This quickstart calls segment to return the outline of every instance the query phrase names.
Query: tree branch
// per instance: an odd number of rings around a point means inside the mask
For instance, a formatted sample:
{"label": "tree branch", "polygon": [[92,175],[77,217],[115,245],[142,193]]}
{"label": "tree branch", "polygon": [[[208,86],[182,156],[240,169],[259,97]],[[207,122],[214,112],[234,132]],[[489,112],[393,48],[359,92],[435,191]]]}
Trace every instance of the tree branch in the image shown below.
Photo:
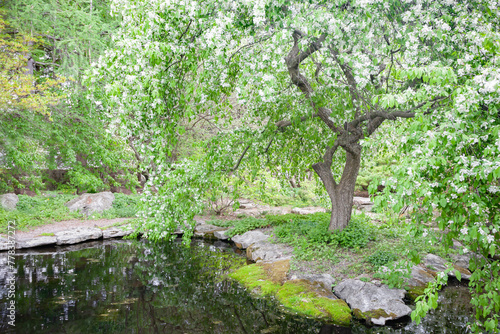
{"label": "tree branch", "polygon": [[[281,129],[292,125],[292,121],[288,120],[282,120],[275,123],[276,126]],[[304,116],[300,118],[300,122],[302,122],[310,118],[314,118],[320,116],[316,113],[311,116]]]}
{"label": "tree branch", "polygon": [[252,144],[248,144],[247,146],[241,155],[236,164],[230,171],[232,172],[236,170],[239,166],[242,160],[246,154],[251,145]]}

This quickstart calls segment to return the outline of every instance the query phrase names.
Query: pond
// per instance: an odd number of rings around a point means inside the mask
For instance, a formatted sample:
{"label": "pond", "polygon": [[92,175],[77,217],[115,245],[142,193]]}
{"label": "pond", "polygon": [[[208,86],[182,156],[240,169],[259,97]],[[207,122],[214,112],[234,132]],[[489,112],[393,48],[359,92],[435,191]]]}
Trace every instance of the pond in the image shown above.
{"label": "pond", "polygon": [[62,248],[46,248],[41,250],[18,252],[15,261],[17,271],[16,292],[16,326],[14,331],[7,323],[6,256],[0,258],[0,294],[1,316],[0,332],[23,333],[366,333],[467,333],[465,326],[471,312],[467,289],[463,287],[446,288],[441,295],[441,307],[419,325],[404,323],[394,327],[368,327],[356,322],[349,328],[336,327],[284,311],[272,298],[257,298],[236,283],[224,277],[231,269],[246,264],[246,259],[237,253],[225,242],[210,243],[194,240],[190,248],[183,247],[177,242],[170,244],[154,244],[141,241],[112,240],[88,243]]}

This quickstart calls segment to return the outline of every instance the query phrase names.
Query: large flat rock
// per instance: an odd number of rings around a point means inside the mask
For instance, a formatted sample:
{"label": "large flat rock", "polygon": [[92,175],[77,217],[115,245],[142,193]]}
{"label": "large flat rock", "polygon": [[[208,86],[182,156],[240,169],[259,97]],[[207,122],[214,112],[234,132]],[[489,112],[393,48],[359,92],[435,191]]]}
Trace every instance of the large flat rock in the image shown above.
{"label": "large flat rock", "polygon": [[292,256],[293,248],[289,246],[271,243],[265,240],[254,243],[246,249],[247,258],[255,262],[260,261],[269,262],[273,262],[281,260],[289,260]]}
{"label": "large flat rock", "polygon": [[354,197],[353,198],[353,206],[355,206],[358,210],[367,211],[371,211],[372,208],[374,204],[369,198],[356,196]]}
{"label": "large flat rock", "polygon": [[258,230],[254,230],[252,231],[248,231],[241,235],[237,235],[231,238],[231,239],[239,249],[245,249],[247,248],[253,244],[259,242],[259,241],[263,241],[268,239],[268,235],[266,235],[262,232]]}
{"label": "large flat rock", "polygon": [[103,192],[99,193],[91,194],[86,193],[64,204],[69,208],[70,211],[80,211],[84,214],[88,216],[95,212],[100,213],[111,208],[113,202],[115,198],[114,194],[110,192]]}
{"label": "large flat rock", "polygon": [[53,245],[57,243],[57,238],[54,236],[42,236],[33,238],[30,239],[18,240],[16,244],[16,248],[20,249],[25,248],[31,248],[50,245]]}
{"label": "large flat rock", "polygon": [[298,273],[291,275],[290,280],[296,280],[298,279],[305,280],[309,281],[314,284],[319,284],[325,289],[331,291],[332,287],[335,283],[335,278],[334,278],[329,274],[324,273],[322,274],[313,274],[299,273]]}
{"label": "large flat rock", "polygon": [[338,284],[334,289],[336,295],[347,302],[353,311],[354,314],[357,318],[364,319],[368,322],[378,325],[385,325],[386,321],[400,318],[410,314],[411,310],[408,306],[404,304],[403,299],[405,295],[405,290],[399,289],[391,289],[385,285],[376,285],[372,283],[351,279],[347,279]]}
{"label": "large flat rock", "polygon": [[101,229],[95,228],[82,227],[80,228],[72,229],[55,233],[55,237],[57,238],[57,245],[76,244],[84,241],[98,239],[102,237],[103,233]]}
{"label": "large flat rock", "polygon": [[206,238],[215,239],[214,233],[217,231],[224,231],[228,229],[226,228],[204,223],[196,226],[194,230],[194,236],[197,237],[201,237]]}
{"label": "large flat rock", "polygon": [[19,200],[18,196],[16,194],[12,193],[8,193],[6,194],[0,195],[0,206],[6,210],[11,211],[16,209],[16,206]]}
{"label": "large flat rock", "polygon": [[[440,257],[436,255],[432,254],[427,254],[425,258],[423,259],[422,264],[427,268],[434,271],[439,272],[446,270],[448,268],[446,264],[447,261]],[[454,269],[460,272],[462,279],[470,279],[472,273],[468,269],[460,266],[456,264],[452,264]],[[449,276],[456,277],[456,272],[453,270],[448,273]]]}
{"label": "large flat rock", "polygon": [[113,226],[103,230],[102,233],[103,238],[106,239],[120,237],[128,236],[134,232],[134,230],[130,225],[126,225],[124,226]]}
{"label": "large flat rock", "polygon": [[321,207],[308,207],[300,208],[296,207],[291,210],[291,213],[296,214],[303,215],[312,214],[320,212],[323,213],[327,210]]}
{"label": "large flat rock", "polygon": [[13,246],[15,246],[15,243],[12,238],[11,240],[13,241],[8,242],[10,241],[6,238],[0,237],[0,251],[8,250]]}
{"label": "large flat rock", "polygon": [[218,231],[215,231],[214,233],[214,237],[215,237],[220,240],[226,240],[230,238],[228,237],[230,236],[226,235],[227,230],[222,230]]}

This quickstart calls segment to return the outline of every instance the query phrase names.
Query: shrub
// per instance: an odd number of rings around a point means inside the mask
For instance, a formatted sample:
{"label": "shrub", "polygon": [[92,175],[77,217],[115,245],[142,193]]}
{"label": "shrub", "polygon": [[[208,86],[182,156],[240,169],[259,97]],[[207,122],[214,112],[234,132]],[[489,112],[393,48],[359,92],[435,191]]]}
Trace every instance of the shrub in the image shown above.
{"label": "shrub", "polygon": [[372,264],[373,266],[378,267],[386,265],[396,260],[398,258],[397,257],[394,253],[386,251],[380,250],[379,250],[367,258],[368,262]]}
{"label": "shrub", "polygon": [[345,229],[339,232],[335,231],[332,235],[332,240],[338,243],[340,246],[348,248],[365,248],[369,241],[374,240],[374,227],[368,223],[368,218],[364,215],[355,216],[353,215],[349,224]]}

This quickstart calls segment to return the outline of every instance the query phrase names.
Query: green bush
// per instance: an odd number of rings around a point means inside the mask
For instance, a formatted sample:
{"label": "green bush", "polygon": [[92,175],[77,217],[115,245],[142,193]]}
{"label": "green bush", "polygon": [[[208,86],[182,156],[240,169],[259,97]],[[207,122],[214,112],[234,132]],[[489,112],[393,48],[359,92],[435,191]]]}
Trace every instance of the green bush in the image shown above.
{"label": "green bush", "polygon": [[370,241],[374,240],[374,227],[369,223],[367,218],[364,214],[357,216],[353,215],[349,224],[346,228],[339,232],[335,231],[332,235],[332,240],[338,243],[340,246],[348,248],[364,248]]}
{"label": "green bush", "polygon": [[115,199],[110,210],[105,211],[102,216],[106,218],[120,218],[135,217],[137,212],[140,199],[140,195],[127,195],[120,193],[115,193]]}
{"label": "green bush", "polygon": [[378,267],[386,265],[396,260],[397,256],[393,253],[388,251],[379,250],[367,258],[368,262],[372,264],[373,266]]}

